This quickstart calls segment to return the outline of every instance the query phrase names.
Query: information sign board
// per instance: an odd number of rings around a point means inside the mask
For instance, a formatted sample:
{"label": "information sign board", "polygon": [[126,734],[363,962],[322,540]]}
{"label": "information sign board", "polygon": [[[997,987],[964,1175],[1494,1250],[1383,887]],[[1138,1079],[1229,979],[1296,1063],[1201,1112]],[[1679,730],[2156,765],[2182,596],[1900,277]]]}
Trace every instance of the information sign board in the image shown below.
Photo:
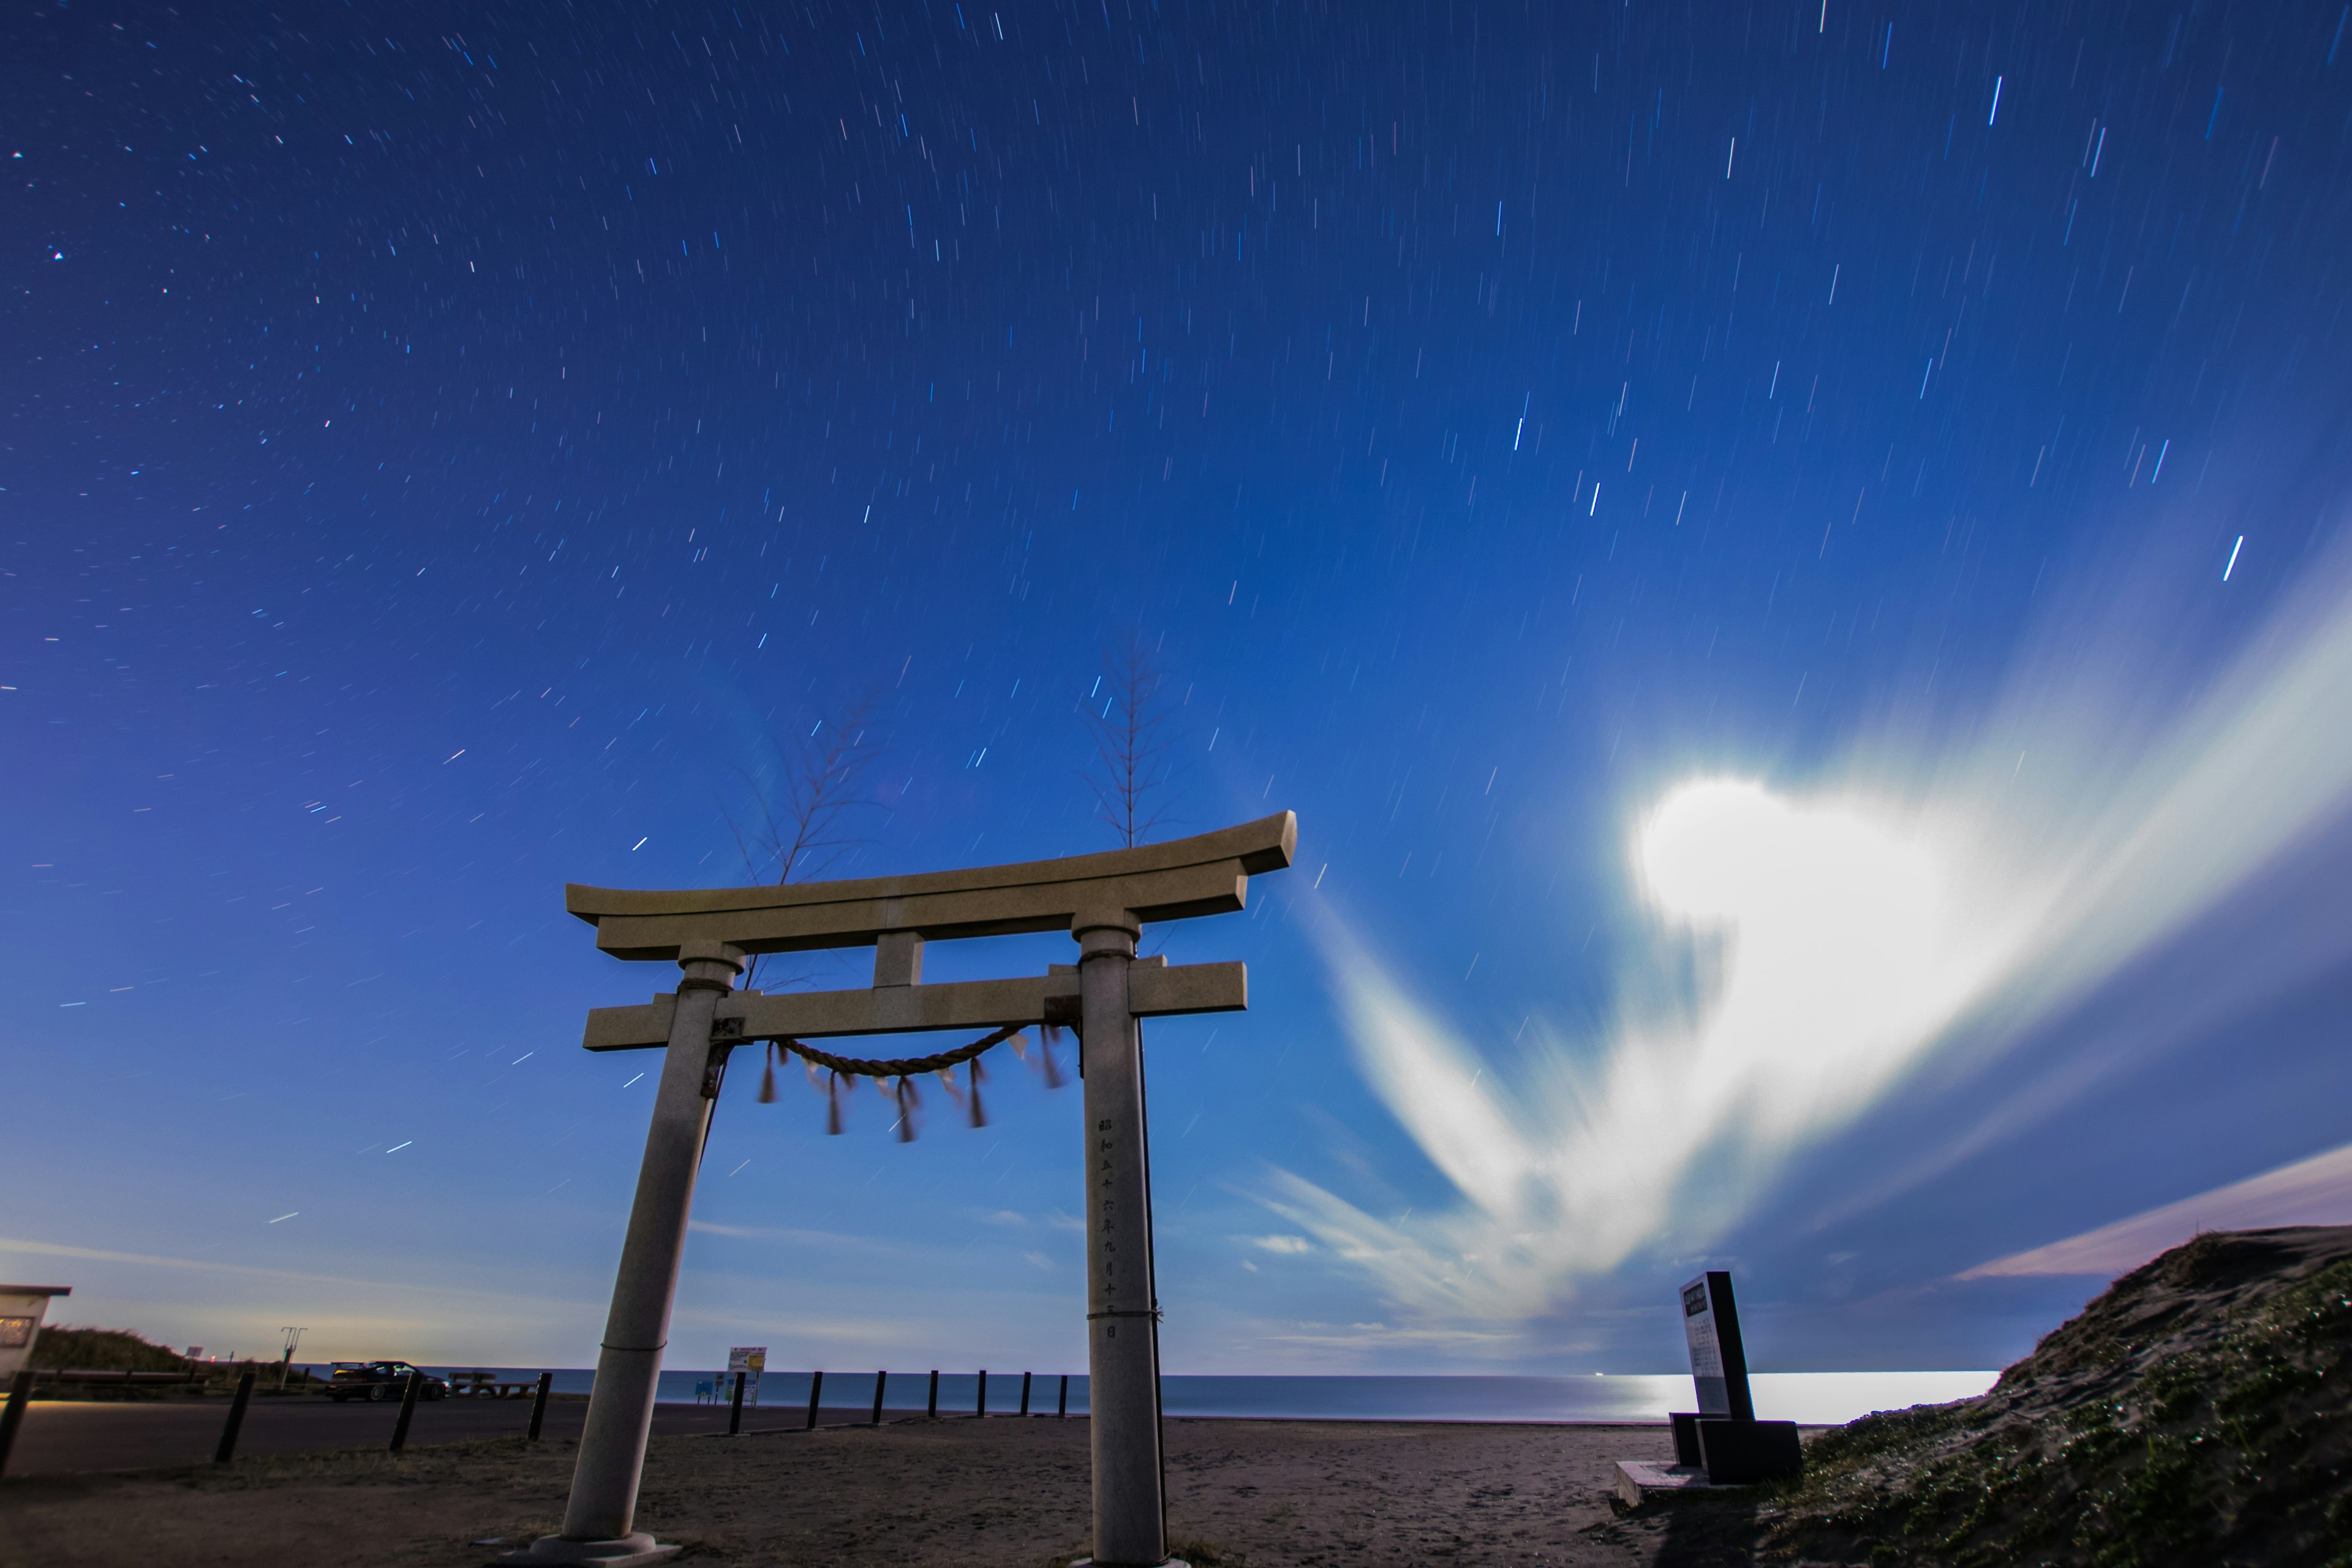
{"label": "information sign board", "polygon": [[735,1373],[745,1373],[744,1402],[746,1405],[757,1406],[759,1384],[767,1352],[767,1346],[730,1348],[727,1373],[721,1391],[723,1399],[731,1400]]}
{"label": "information sign board", "polygon": [[1709,1271],[1684,1285],[1681,1292],[1685,1329],[1700,1415],[1752,1421],[1754,1413],[1744,1352],[1728,1272]]}

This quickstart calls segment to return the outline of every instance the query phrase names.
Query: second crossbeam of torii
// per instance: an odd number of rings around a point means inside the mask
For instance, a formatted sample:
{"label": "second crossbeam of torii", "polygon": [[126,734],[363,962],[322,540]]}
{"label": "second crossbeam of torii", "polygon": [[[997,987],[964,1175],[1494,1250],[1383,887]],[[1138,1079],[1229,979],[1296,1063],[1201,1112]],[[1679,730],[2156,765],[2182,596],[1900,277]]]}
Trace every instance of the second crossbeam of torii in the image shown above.
{"label": "second crossbeam of torii", "polygon": [[[596,927],[598,948],[622,959],[678,963],[679,988],[644,1005],[592,1009],[583,1045],[592,1050],[667,1047],[562,1531],[500,1558],[501,1563],[627,1565],[664,1561],[677,1551],[635,1529],[635,1504],[698,1170],[728,1052],[747,1042],[1064,1024],[1076,1026],[1083,1052],[1094,1563],[1141,1568],[1168,1561],[1159,1415],[1158,1306],[1152,1270],[1149,1174],[1139,1018],[1245,1009],[1247,973],[1240,962],[1175,966],[1135,957],[1143,924],[1244,910],[1249,876],[1287,868],[1296,846],[1296,816],[1288,813],[1177,841],[1060,859],[912,876],[709,890],[636,891],[569,886],[569,910]],[[924,985],[920,981],[924,942],[1063,930],[1078,942],[1079,962],[1040,976]],[[871,989],[768,995],[732,989],[751,954],[869,946],[877,952]]]}

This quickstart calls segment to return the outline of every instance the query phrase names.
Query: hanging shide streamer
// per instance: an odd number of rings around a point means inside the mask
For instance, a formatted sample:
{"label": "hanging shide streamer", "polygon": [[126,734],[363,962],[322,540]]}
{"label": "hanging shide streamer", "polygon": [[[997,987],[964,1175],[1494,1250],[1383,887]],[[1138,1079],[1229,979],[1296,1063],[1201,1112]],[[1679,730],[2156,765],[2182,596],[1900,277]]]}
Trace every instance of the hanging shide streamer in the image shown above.
{"label": "hanging shide streamer", "polygon": [[[1034,1065],[1040,1068],[1046,1089],[1056,1089],[1064,1086],[1065,1081],[1053,1053],[1053,1047],[1061,1032],[1060,1026],[1053,1024],[1043,1024],[1040,1030],[1039,1058]],[[1025,1037],[1015,1035],[1011,1042],[1016,1057],[1028,1063]]]}
{"label": "hanging shide streamer", "polygon": [[[987,1122],[981,1097],[981,1084],[985,1075],[982,1058],[974,1058],[969,1065],[971,1082],[969,1097],[957,1082],[952,1068],[942,1069],[938,1075],[948,1094],[967,1114],[969,1125],[975,1129],[986,1126]],[[1017,1054],[1020,1042],[1017,1037],[1013,1042]]]}
{"label": "hanging shide streamer", "polygon": [[[1017,1055],[1026,1061],[1025,1038],[1018,1026],[1006,1026],[961,1047],[927,1058],[869,1059],[839,1057],[789,1037],[767,1040],[769,1056],[759,1099],[762,1103],[774,1101],[774,1068],[778,1057],[801,1056],[814,1085],[820,1068],[827,1073],[824,1087],[828,1101],[826,1130],[829,1136],[843,1131],[840,1088],[843,1079],[868,1079],[897,1108],[898,1142],[913,1142],[919,1098],[913,1079],[926,1073],[938,1073],[950,1095],[961,1102],[966,1098],[954,1080],[952,1068],[960,1063],[970,1062],[971,1081],[967,1110],[971,1128],[987,1126],[979,1087],[984,1073],[979,1058],[995,1046],[1010,1042]],[[1059,1089],[1063,1082],[1048,1044],[1041,1040],[1040,1063],[1047,1088]],[[895,1088],[884,1080],[895,1079]]]}

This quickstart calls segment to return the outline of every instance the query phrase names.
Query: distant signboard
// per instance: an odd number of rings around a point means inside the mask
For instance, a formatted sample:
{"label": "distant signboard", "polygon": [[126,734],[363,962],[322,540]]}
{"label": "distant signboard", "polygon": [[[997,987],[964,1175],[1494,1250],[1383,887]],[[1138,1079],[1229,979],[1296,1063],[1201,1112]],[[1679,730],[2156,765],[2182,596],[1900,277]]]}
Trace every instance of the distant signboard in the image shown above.
{"label": "distant signboard", "polygon": [[0,1284],[0,1386],[5,1386],[28,1361],[51,1298],[70,1294],[68,1287]]}
{"label": "distant signboard", "polygon": [[745,1373],[744,1400],[746,1405],[756,1405],[761,1375],[766,1360],[767,1347],[730,1347],[727,1373],[722,1393],[724,1397],[731,1400],[735,1373]]}
{"label": "distant signboard", "polygon": [[1709,1271],[1682,1287],[1681,1297],[1685,1328],[1700,1415],[1752,1420],[1754,1413],[1744,1352],[1727,1271]]}

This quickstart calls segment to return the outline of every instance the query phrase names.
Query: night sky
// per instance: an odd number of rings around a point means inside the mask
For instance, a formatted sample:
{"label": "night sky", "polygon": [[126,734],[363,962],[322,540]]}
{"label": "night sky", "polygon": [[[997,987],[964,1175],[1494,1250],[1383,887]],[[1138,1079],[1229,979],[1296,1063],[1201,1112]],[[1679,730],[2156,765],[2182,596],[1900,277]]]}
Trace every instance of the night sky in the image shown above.
{"label": "night sky", "polygon": [[[1298,864],[1254,886],[1250,911],[1167,933],[1171,960],[1247,959],[1250,1013],[1148,1026],[1163,1335],[1171,1372],[1674,1370],[1673,1286],[1701,1266],[1735,1269],[1762,1368],[1994,1367],[2137,1258],[1959,1276],[2352,1142],[2352,816],[2350,302],[2352,40],[2338,3],[2263,5],[908,4],[9,5],[4,17],[5,428],[0,431],[1,1274],[76,1288],[59,1317],[274,1354],[279,1323],[308,1325],[304,1354],[583,1366],[593,1361],[657,1061],[577,1049],[583,1011],[667,990],[675,972],[599,957],[562,886],[698,887],[751,879],[735,835],[794,747],[865,702],[846,877],[987,864],[1111,847],[1087,781],[1106,652],[1138,638],[1165,672],[1167,835],[1296,810]],[[1077,1103],[999,1053],[984,1131],[932,1089],[911,1145],[869,1086],[835,1139],[796,1067],[769,1106],[739,1059],[707,1154],[670,1360],[767,1342],[773,1365],[1082,1365]],[[2181,1224],[2352,1217],[2352,1161]],[[1045,936],[931,947],[927,979],[1032,973],[1074,950]],[[864,984],[856,952],[763,984]]]}

